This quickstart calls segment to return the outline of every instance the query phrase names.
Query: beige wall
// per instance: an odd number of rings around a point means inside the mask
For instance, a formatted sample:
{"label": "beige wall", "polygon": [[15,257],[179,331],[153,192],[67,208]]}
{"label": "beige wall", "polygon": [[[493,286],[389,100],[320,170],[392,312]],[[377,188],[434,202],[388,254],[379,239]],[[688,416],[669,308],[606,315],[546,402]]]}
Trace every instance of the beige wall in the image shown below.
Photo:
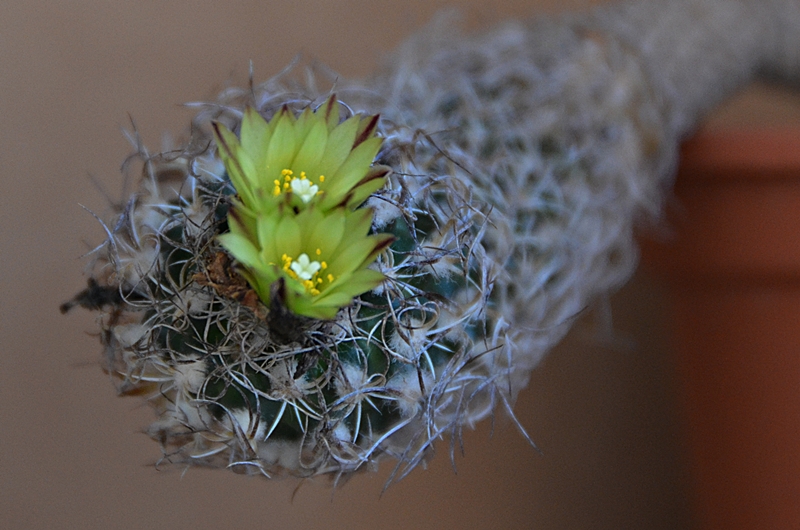
{"label": "beige wall", "polygon": [[[460,5],[473,26],[483,26],[499,19],[591,5],[587,0],[460,2],[410,0],[167,2],[76,0],[10,0],[0,4],[0,183],[1,241],[0,311],[0,525],[9,528],[492,528],[681,528],[687,523],[679,440],[672,403],[670,365],[658,285],[642,275],[614,299],[616,336],[604,342],[589,322],[537,370],[516,411],[543,453],[532,450],[507,422],[485,423],[465,436],[465,456],[457,456],[458,474],[453,473],[445,442],[428,470],[420,470],[379,497],[390,466],[384,465],[378,474],[359,476],[333,494],[322,481],[299,484],[249,479],[221,471],[155,471],[150,464],[160,456],[157,445],[138,432],[152,419],[149,411],[133,399],[117,399],[107,378],[96,365],[100,354],[91,315],[78,311],[64,318],[56,307],[82,287],[83,241],[98,242],[102,236],[96,222],[78,204],[102,211],[103,199],[90,184],[89,173],[114,193],[119,189],[118,166],[129,151],[118,130],[133,117],[147,144],[158,148],[162,131],[181,132],[192,114],[176,104],[211,97],[229,78],[242,83],[252,59],[257,81],[276,73],[300,50],[348,76],[367,74],[381,56],[444,5]],[[786,99],[785,112],[775,112],[776,120],[800,117],[795,97],[762,88],[719,115],[716,124],[765,118],[761,110]]]}

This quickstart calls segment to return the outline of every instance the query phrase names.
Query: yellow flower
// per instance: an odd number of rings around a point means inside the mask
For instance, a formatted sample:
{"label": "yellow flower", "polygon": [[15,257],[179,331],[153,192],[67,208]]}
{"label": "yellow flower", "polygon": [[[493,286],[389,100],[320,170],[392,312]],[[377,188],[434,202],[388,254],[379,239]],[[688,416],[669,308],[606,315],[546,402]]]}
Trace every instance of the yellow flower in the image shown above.
{"label": "yellow flower", "polygon": [[384,278],[382,274],[368,267],[394,239],[388,234],[368,235],[374,214],[370,208],[357,208],[372,193],[383,185],[389,168],[371,165],[382,141],[375,135],[378,117],[354,116],[339,124],[339,103],[332,97],[315,112],[307,109],[296,118],[285,106],[268,123],[252,108],[245,112],[239,138],[219,124],[213,124],[220,154],[237,195],[228,217],[229,232],[219,236],[219,240],[244,268],[243,274],[264,303],[270,306],[271,285],[280,280],[285,281],[285,304],[295,314],[329,320],[355,297],[377,286]]}
{"label": "yellow flower", "polygon": [[371,194],[382,186],[389,171],[385,166],[372,166],[382,140],[375,136],[379,116],[354,116],[339,124],[340,106],[333,95],[315,113],[308,108],[297,117],[285,106],[267,122],[252,108],[246,109],[241,126],[240,138],[223,126],[214,123],[214,131],[220,154],[235,189],[244,207],[253,211],[273,210],[281,203],[301,208],[314,204],[323,211],[338,207],[356,208]]}
{"label": "yellow flower", "polygon": [[286,215],[279,212],[258,217],[254,223],[242,223],[235,213],[229,217],[230,232],[219,236],[220,241],[245,268],[243,274],[262,300],[269,304],[270,286],[282,277],[287,285],[286,306],[297,314],[322,319],[332,319],[339,309],[349,304],[354,297],[377,286],[384,278],[381,273],[366,267],[394,240],[390,234],[368,235],[373,213],[371,209],[363,208],[352,211],[340,207],[324,214],[313,206],[295,214]]}

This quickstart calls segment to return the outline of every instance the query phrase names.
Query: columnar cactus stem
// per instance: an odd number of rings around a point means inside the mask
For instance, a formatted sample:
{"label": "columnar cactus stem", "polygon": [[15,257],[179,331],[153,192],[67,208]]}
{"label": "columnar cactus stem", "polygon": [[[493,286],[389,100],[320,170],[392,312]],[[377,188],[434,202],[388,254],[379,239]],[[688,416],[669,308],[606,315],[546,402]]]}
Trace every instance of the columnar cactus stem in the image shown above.
{"label": "columnar cactus stem", "polygon": [[499,403],[508,410],[534,367],[590,300],[621,285],[636,265],[633,223],[644,215],[657,215],[675,163],[678,143],[705,111],[760,71],[797,76],[800,8],[788,0],[761,2],[710,0],[640,1],[607,7],[586,15],[504,26],[481,36],[465,37],[439,26],[408,41],[376,77],[365,84],[337,84],[342,110],[329,93],[314,93],[287,74],[246,90],[229,90],[214,104],[202,104],[185,148],[153,157],[140,150],[145,172],[138,192],[108,225],[108,239],[95,253],[88,289],[68,304],[99,310],[108,370],[119,379],[121,392],[144,395],[160,417],[148,431],[162,445],[165,460],[275,475],[345,474],[367,467],[386,454],[399,460],[397,479],[425,458],[433,442],[489,415]]}
{"label": "columnar cactus stem", "polygon": [[647,0],[621,3],[598,10],[585,20],[585,26],[612,39],[637,57],[653,86],[654,102],[659,103],[673,135],[679,138],[691,131],[706,113],[756,76],[765,74],[777,78],[796,82],[800,66],[800,3],[793,0],[767,0],[759,3],[746,0],[681,0],[666,2]]}

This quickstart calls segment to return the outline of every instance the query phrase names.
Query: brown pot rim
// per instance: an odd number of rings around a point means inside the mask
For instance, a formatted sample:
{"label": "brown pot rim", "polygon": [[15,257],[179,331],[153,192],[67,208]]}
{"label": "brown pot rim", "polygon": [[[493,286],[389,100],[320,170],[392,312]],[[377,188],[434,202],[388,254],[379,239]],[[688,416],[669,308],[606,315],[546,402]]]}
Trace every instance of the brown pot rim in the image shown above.
{"label": "brown pot rim", "polygon": [[800,127],[771,127],[761,128],[702,129],[685,141],[681,148],[680,169],[678,174],[691,174],[692,181],[701,180],[734,179],[744,177],[760,179],[800,177]]}

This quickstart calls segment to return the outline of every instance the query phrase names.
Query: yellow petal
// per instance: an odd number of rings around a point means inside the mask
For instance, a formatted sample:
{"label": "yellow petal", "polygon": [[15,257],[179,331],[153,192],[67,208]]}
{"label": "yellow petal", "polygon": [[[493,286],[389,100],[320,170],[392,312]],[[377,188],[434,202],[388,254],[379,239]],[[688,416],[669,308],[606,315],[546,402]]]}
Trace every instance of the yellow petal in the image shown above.
{"label": "yellow petal", "polygon": [[294,118],[288,110],[281,112],[279,116],[274,118],[277,122],[270,138],[268,150],[266,157],[266,168],[264,171],[264,177],[265,183],[272,185],[273,180],[279,176],[282,170],[288,168],[295,156],[296,143],[293,122]]}
{"label": "yellow petal", "polygon": [[295,130],[295,138],[299,145],[303,143],[307,137],[314,125],[319,122],[324,120],[314,114],[310,107],[306,107],[303,111],[297,118],[294,124]]}
{"label": "yellow petal", "polygon": [[267,123],[255,109],[251,107],[247,107],[245,111],[240,130],[240,142],[243,149],[253,161],[257,171],[263,171],[265,166],[265,158],[270,137]]}
{"label": "yellow petal", "polygon": [[323,174],[330,178],[339,168],[349,155],[357,132],[358,122],[358,117],[352,117],[334,129],[329,134],[324,153],[316,165],[305,170],[314,175]]}
{"label": "yellow petal", "polygon": [[331,258],[329,265],[329,269],[332,274],[338,278],[345,273],[354,271],[362,267],[369,256],[375,254],[375,249],[379,247],[383,242],[382,240],[376,240],[375,236],[361,239],[347,246],[340,252],[338,256]]}
{"label": "yellow petal", "polygon": [[279,259],[282,253],[276,246],[276,241],[275,234],[278,229],[280,218],[277,214],[259,216],[257,223],[258,240],[264,261],[268,263],[280,263]]}
{"label": "yellow petal", "polygon": [[357,185],[368,173],[372,162],[380,147],[381,138],[373,138],[364,142],[353,150],[331,178],[323,204],[325,208],[333,207]]}
{"label": "yellow petal", "polygon": [[275,247],[275,255],[281,255],[285,253],[295,259],[301,252],[301,232],[300,227],[294,217],[290,215],[284,215],[281,218],[274,235]]}
{"label": "yellow petal", "polygon": [[325,259],[329,259],[333,252],[337,249],[345,234],[346,221],[344,211],[337,210],[325,216],[319,215],[318,221],[315,218],[308,240],[308,247],[314,250],[318,248],[323,249],[325,253]]}
{"label": "yellow petal", "polygon": [[313,125],[303,141],[294,159],[291,163],[291,167],[296,169],[297,174],[301,171],[307,171],[307,176],[323,189],[325,189],[325,183],[320,185],[318,179],[319,175],[315,173],[308,173],[308,171],[319,166],[319,163],[324,153],[328,139],[328,131],[324,122],[318,119]]}
{"label": "yellow petal", "polygon": [[239,158],[241,148],[238,140],[235,135],[224,126],[216,122],[212,123],[214,133],[219,152],[229,177],[235,189],[245,204],[249,206],[255,203],[255,200],[245,167],[243,167]]}
{"label": "yellow petal", "polygon": [[371,116],[362,117],[354,143],[354,148],[361,144],[363,142],[373,137],[377,129],[377,125],[379,120],[379,115],[373,115]]}
{"label": "yellow petal", "polygon": [[386,179],[391,171],[387,166],[373,166],[365,177],[354,187],[347,200],[346,206],[350,208],[355,208],[359,206],[371,195],[385,185]]}
{"label": "yellow petal", "polygon": [[331,131],[339,124],[340,116],[340,107],[335,94],[329,97],[317,111],[323,118],[325,120],[328,130]]}
{"label": "yellow petal", "polygon": [[249,239],[241,234],[231,232],[217,236],[219,241],[231,254],[234,258],[245,266],[255,268],[259,266],[261,259],[258,250]]}

